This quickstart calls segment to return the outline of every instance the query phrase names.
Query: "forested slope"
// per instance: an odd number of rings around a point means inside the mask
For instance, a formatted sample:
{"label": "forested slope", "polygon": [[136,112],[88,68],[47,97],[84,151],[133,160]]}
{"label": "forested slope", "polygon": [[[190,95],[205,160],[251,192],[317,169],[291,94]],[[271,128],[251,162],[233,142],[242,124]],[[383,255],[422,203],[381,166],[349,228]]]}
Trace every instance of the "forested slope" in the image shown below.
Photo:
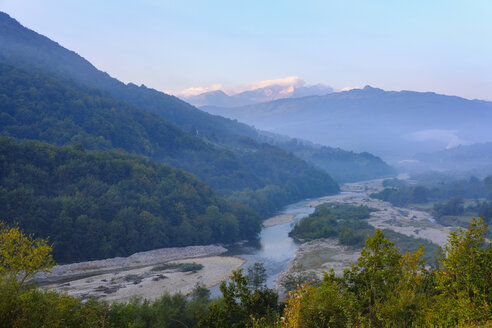
{"label": "forested slope", "polygon": [[34,69],[42,71],[58,79],[68,79],[79,84],[106,91],[116,98],[139,107],[144,110],[155,112],[162,117],[178,125],[188,132],[192,132],[227,144],[234,143],[239,136],[253,136],[257,133],[246,125],[218,116],[210,115],[175,97],[146,87],[132,84],[127,85],[99,70],[88,61],[76,53],[65,48],[46,37],[24,27],[5,13],[0,12],[0,60],[21,68]]}
{"label": "forested slope", "polygon": [[268,142],[280,148],[292,153],[328,173],[339,183],[361,181],[390,176],[394,175],[396,171],[379,157],[367,152],[358,153],[312,143],[306,140],[286,138],[272,133],[262,132],[260,138],[264,139]]}
{"label": "forested slope", "polygon": [[[269,145],[259,144],[252,140],[244,137],[239,140],[241,147],[230,149],[215,145],[206,140],[189,134],[155,114],[140,109],[113,98],[104,92],[83,87],[69,81],[60,81],[37,71],[18,69],[6,64],[0,64],[0,134],[21,139],[34,139],[58,145],[80,143],[88,149],[111,149],[120,148],[128,152],[153,158],[190,171],[224,195],[236,192],[234,199],[250,205],[265,215],[273,213],[283,205],[299,199],[337,192],[338,185],[326,174],[291,154]],[[257,197],[258,192],[266,188],[271,191],[264,197]],[[242,196],[238,197],[237,192],[244,192]],[[254,196],[256,200],[247,199]]]}
{"label": "forested slope", "polygon": [[[262,133],[250,126],[233,120],[207,113],[175,97],[144,86],[138,86],[131,83],[126,85],[94,67],[92,64],[74,52],[64,48],[55,42],[39,34],[24,27],[6,14],[0,12],[0,60],[17,67],[44,72],[55,78],[64,80],[68,79],[81,85],[103,90],[112,96],[129,104],[135,105],[141,109],[155,113],[180,127],[186,132],[206,139],[210,142],[237,151],[260,151],[264,150],[261,144],[266,142],[290,152],[315,165],[332,176],[336,176],[336,181],[352,181],[375,178],[392,174],[392,170],[380,159],[374,156],[365,156],[337,149],[336,156],[326,149],[315,149],[304,143],[295,146],[301,149],[289,150],[290,144],[274,143],[270,138],[265,139]],[[340,154],[344,157],[341,161]]]}
{"label": "forested slope", "polygon": [[128,255],[135,252],[163,247],[218,243],[227,243],[240,240],[254,238],[260,229],[261,216],[240,205],[235,205],[218,198],[210,188],[190,174],[163,164],[153,162],[145,158],[113,151],[88,151],[79,146],[58,147],[34,141],[19,143],[12,138],[2,137],[0,141],[0,206],[1,220],[11,224],[18,224],[28,233],[33,233],[38,237],[48,238],[53,244],[54,257],[58,262],[66,262]]}

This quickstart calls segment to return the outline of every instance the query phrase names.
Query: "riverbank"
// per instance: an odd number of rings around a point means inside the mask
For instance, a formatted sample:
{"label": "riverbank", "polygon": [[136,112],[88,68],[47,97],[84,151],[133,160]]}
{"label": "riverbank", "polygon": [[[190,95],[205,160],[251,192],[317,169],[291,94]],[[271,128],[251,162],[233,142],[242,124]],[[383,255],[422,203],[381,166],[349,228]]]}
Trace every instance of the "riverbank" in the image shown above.
{"label": "riverbank", "polygon": [[[217,245],[169,248],[138,253],[126,258],[117,258],[58,266],[53,269],[53,273],[35,277],[42,288],[56,289],[82,298],[93,297],[114,301],[126,301],[135,296],[153,300],[164,292],[189,294],[197,283],[207,287],[217,286],[222,280],[226,280],[233,270],[259,262],[264,263],[267,273],[267,285],[272,288],[280,283],[291,274],[314,272],[320,277],[322,272],[333,268],[337,275],[341,275],[344,268],[348,267],[358,259],[360,250],[338,245],[335,239],[321,239],[298,245],[288,235],[292,228],[292,222],[312,213],[315,206],[329,202],[336,202],[354,205],[365,205],[376,209],[366,221],[376,228],[389,229],[411,237],[422,238],[441,245],[445,242],[450,229],[429,221],[429,214],[423,211],[393,207],[391,204],[371,198],[367,194],[380,191],[382,187],[382,180],[369,181],[342,185],[340,194],[304,201],[289,205],[281,214],[266,220],[260,236],[260,248],[247,247],[233,252],[237,257],[222,256],[228,249]],[[194,262],[196,268],[185,272],[180,271],[178,264],[189,264]],[[169,267],[159,270],[155,267],[174,262],[174,269]]]}
{"label": "riverbank", "polygon": [[293,277],[297,277],[301,275],[306,276],[316,275],[318,279],[322,279],[324,271],[328,272],[332,268],[337,276],[341,276],[344,269],[349,267],[356,262],[360,254],[360,250],[352,247],[344,246],[338,244],[338,239],[328,238],[311,241],[301,244],[296,253],[295,257],[291,260],[287,269],[279,275],[277,281],[276,290],[282,300],[287,296],[287,291],[283,286],[287,281]]}
{"label": "riverbank", "polygon": [[[173,294],[180,293],[184,295],[190,294],[197,285],[209,288],[218,284],[229,277],[232,271],[237,269],[245,262],[241,258],[233,257],[214,256],[169,262],[159,265],[148,266],[96,275],[63,283],[57,283],[44,286],[43,288],[64,292],[82,299],[93,298],[104,299],[108,301],[126,302],[136,297],[153,301],[165,293]],[[196,269],[182,272],[183,264],[187,264]]]}
{"label": "riverbank", "polygon": [[286,223],[294,221],[296,215],[292,214],[281,214],[279,215],[275,216],[265,220],[262,225],[264,229],[265,228],[266,228]]}
{"label": "riverbank", "polygon": [[[425,239],[440,246],[444,245],[450,232],[454,229],[442,226],[429,219],[429,213],[419,210],[395,207],[389,203],[376,199],[370,198],[369,194],[383,190],[382,179],[362,182],[345,184],[341,186],[341,193],[337,195],[324,197],[312,201],[308,205],[314,207],[326,203],[340,203],[358,206],[363,205],[376,209],[366,221],[377,229],[388,229],[410,237]],[[281,284],[288,278],[296,275],[313,273],[322,278],[322,271],[328,271],[331,267],[337,275],[342,275],[343,269],[349,267],[356,262],[360,254],[360,250],[339,245],[336,239],[320,239],[301,244],[294,257],[290,262],[288,267],[277,279],[277,289],[282,296],[283,291]]]}
{"label": "riverbank", "polygon": [[317,206],[324,203],[340,203],[358,206],[362,205],[377,209],[371,215],[367,222],[376,228],[383,229],[388,229],[415,238],[422,238],[441,246],[445,243],[448,235],[452,230],[452,228],[443,226],[429,219],[430,213],[420,210],[396,207],[389,203],[381,200],[369,197],[369,194],[383,190],[382,180],[372,180],[370,181],[346,184],[341,186],[342,193],[334,196],[324,197],[310,203],[309,206]]}
{"label": "riverbank", "polygon": [[[35,279],[41,288],[59,291],[84,299],[93,297],[112,301],[125,302],[135,297],[153,300],[165,293],[176,294],[176,293],[189,294],[197,284],[208,288],[213,287],[229,277],[233,270],[237,269],[244,263],[244,259],[228,256],[219,256],[227,251],[225,247],[214,245],[174,248],[166,248],[137,253],[125,258],[120,257],[108,259],[55,266],[51,273],[38,274]],[[188,267],[182,266],[188,263]]]}

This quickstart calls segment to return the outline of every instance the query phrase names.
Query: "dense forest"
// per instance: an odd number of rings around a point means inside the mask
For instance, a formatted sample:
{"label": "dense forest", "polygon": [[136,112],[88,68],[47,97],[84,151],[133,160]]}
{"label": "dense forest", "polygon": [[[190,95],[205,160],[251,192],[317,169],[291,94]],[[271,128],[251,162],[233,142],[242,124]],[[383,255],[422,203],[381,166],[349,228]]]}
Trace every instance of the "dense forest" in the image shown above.
{"label": "dense forest", "polygon": [[317,166],[327,172],[339,182],[360,180],[386,176],[393,173],[393,169],[377,157],[366,153],[360,154],[328,147],[313,147],[304,142],[300,143],[295,140],[278,142],[275,138],[265,138],[264,132],[242,123],[219,116],[211,115],[177,98],[147,87],[123,83],[96,68],[84,58],[41,35],[24,27],[4,13],[0,13],[0,60],[15,67],[42,72],[57,79],[68,80],[76,84],[105,91],[113,97],[146,111],[154,113],[178,126],[184,131],[203,138],[210,142],[232,150],[236,150],[245,148],[244,140],[248,140],[246,149],[254,151],[265,142],[283,149]]}
{"label": "dense forest", "polygon": [[327,172],[339,183],[348,182],[360,181],[391,176],[395,174],[395,170],[378,157],[366,152],[358,153],[337,148],[319,145],[304,140],[283,138],[274,134],[263,132],[261,137],[266,141],[298,156],[306,161]]}
{"label": "dense forest", "polygon": [[241,138],[234,150],[215,145],[206,140],[186,133],[173,124],[166,121],[157,115],[119,101],[100,91],[82,87],[68,81],[59,81],[38,72],[17,69],[5,64],[0,64],[0,134],[21,139],[33,139],[60,145],[81,143],[86,149],[122,149],[131,153],[148,156],[158,161],[162,161],[191,172],[215,189],[219,194],[243,203],[265,215],[271,214],[287,203],[304,198],[337,192],[339,186],[325,173],[309,165],[302,160],[276,147],[258,143],[245,137]]}
{"label": "dense forest", "polygon": [[18,224],[27,233],[33,233],[36,237],[48,238],[53,245],[53,254],[58,263],[129,255],[136,252],[163,247],[232,242],[247,239],[255,238],[260,229],[261,216],[239,204],[233,204],[217,197],[210,188],[190,174],[163,164],[155,163],[148,159],[116,151],[86,151],[81,145],[58,147],[34,141],[19,143],[12,138],[0,137],[0,206],[1,220],[11,224]]}
{"label": "dense forest", "polygon": [[38,71],[58,79],[69,81],[78,85],[93,88],[104,91],[113,97],[147,111],[155,113],[168,121],[172,122],[186,131],[226,144],[234,144],[237,138],[241,136],[253,137],[257,134],[254,129],[244,124],[218,116],[210,115],[175,97],[144,86],[138,86],[131,83],[125,84],[118,80],[99,70],[84,58],[46,37],[24,27],[6,13],[0,12],[0,61],[4,62],[19,68]]}
{"label": "dense forest", "polygon": [[332,271],[325,273],[322,281],[316,287],[308,281],[290,292],[284,303],[278,303],[278,294],[264,285],[264,270],[261,265],[256,264],[248,269],[247,276],[240,270],[233,272],[230,280],[220,285],[221,298],[211,300],[207,289],[197,285],[190,296],[164,294],[153,302],[136,299],[128,303],[107,303],[93,298],[84,303],[77,298],[51,291],[40,291],[25,282],[37,272],[49,270],[53,264],[49,245],[43,240],[34,241],[30,236],[26,236],[17,228],[0,225],[0,282],[0,327],[149,327],[153,328],[204,327],[228,328],[259,327],[271,328],[316,327],[492,327],[492,292],[492,244],[484,238],[486,226],[483,221],[473,219],[468,230],[459,230],[451,233],[435,268],[428,268],[422,256],[422,249],[409,253],[401,254],[379,229],[368,237],[356,263],[344,271],[342,276],[336,277]]}
{"label": "dense forest", "polygon": [[345,204],[328,203],[317,206],[314,213],[298,222],[289,234],[296,240],[307,241],[322,238],[337,238],[340,244],[345,245],[362,245],[367,235],[375,229],[364,220],[370,217],[370,213],[375,210],[365,206],[356,206]]}

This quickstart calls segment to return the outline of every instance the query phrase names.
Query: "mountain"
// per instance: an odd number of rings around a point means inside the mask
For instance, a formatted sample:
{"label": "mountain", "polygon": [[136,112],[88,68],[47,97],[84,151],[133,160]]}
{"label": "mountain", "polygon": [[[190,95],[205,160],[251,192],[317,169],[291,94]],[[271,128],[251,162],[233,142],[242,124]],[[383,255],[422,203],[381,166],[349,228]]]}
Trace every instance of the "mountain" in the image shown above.
{"label": "mountain", "polygon": [[230,117],[252,125],[259,129],[309,140],[325,145],[335,146],[356,151],[368,151],[393,161],[411,158],[415,153],[441,150],[458,144],[479,142],[492,140],[489,127],[492,122],[492,102],[465,99],[453,96],[441,95],[429,92],[396,91],[386,91],[368,86],[362,89],[357,89],[320,96],[315,96],[293,99],[282,99],[254,105],[230,108],[221,108],[203,107],[208,111]]}
{"label": "mountain", "polygon": [[[17,138],[43,141],[58,145],[79,144],[85,148],[106,150],[120,149],[130,153],[147,156],[193,173],[214,188],[219,194],[234,198],[234,200],[251,205],[263,215],[272,214],[280,207],[290,202],[307,197],[337,192],[338,186],[329,175],[315,168],[293,155],[271,145],[261,144],[245,137],[239,138],[234,149],[225,148],[188,133],[154,113],[145,111],[114,98],[102,91],[88,88],[67,80],[61,81],[37,71],[17,68],[0,63],[0,134]],[[234,195],[248,189],[248,194]],[[256,198],[253,203],[247,197]]]}
{"label": "mountain", "polygon": [[[233,107],[250,105],[278,99],[303,97],[315,95],[325,95],[333,92],[333,88],[320,84],[309,86],[304,86],[294,81],[290,85],[276,84],[270,84],[264,87],[257,88],[241,92],[231,95],[227,95],[224,91],[220,90],[211,91],[196,95],[185,95],[179,96],[184,100],[196,106],[201,107],[211,106],[228,108]],[[217,112],[216,115],[223,115]]]}
{"label": "mountain", "polygon": [[339,183],[353,182],[393,176],[397,173],[394,168],[390,166],[380,158],[367,152],[357,153],[336,148],[321,145],[300,139],[286,137],[272,133],[261,131],[261,138],[267,142],[294,154],[317,167],[327,172]]}
{"label": "mountain", "polygon": [[139,86],[131,83],[125,84],[97,69],[92,64],[76,53],[64,48],[57,43],[23,26],[7,14],[0,12],[0,61],[7,63],[19,68],[34,69],[48,74],[57,79],[70,80],[84,86],[94,89],[99,89],[107,92],[112,96],[144,110],[154,112],[179,126],[184,130],[200,136],[214,139],[218,142],[225,143],[233,143],[241,136],[248,136],[253,132],[247,125],[217,116],[208,114],[173,96],[148,88],[143,85]]}
{"label": "mountain", "polygon": [[69,262],[120,256],[127,256],[136,252],[165,247],[230,242],[254,238],[260,229],[261,217],[252,211],[241,206],[232,204],[216,196],[210,188],[190,174],[163,164],[153,162],[144,157],[112,151],[88,151],[78,145],[61,147],[33,141],[19,143],[12,138],[0,137],[0,209],[2,220],[12,225],[18,224],[24,231],[37,237],[48,238],[53,245],[53,253],[56,261]]}
{"label": "mountain", "polygon": [[428,153],[419,153],[414,156],[415,161],[414,166],[441,170],[457,170],[461,171],[475,169],[476,173],[488,174],[492,171],[492,142],[486,143],[479,143],[468,145],[461,145],[449,149]]}
{"label": "mountain", "polygon": [[[75,53],[62,47],[55,42],[24,27],[5,13],[0,13],[0,61],[7,63],[21,69],[43,72],[51,77],[82,88],[97,89],[107,92],[111,96],[144,110],[155,113],[163,118],[172,122],[185,131],[203,139],[209,144],[215,144],[220,148],[224,148],[236,154],[239,150],[243,153],[248,152],[250,157],[269,149],[267,145],[261,145],[266,141],[258,130],[236,121],[206,113],[174,97],[152,89],[132,84],[126,85],[104,73],[98,70],[86,60]],[[298,85],[293,94],[300,95],[309,88],[324,90],[322,86],[305,87]],[[177,161],[179,166],[191,170],[189,167],[184,167],[186,161]],[[211,163],[220,157],[210,156]],[[355,173],[365,169],[362,167],[356,167]],[[285,162],[286,156],[278,158]],[[273,154],[282,154],[274,150]],[[204,176],[192,171],[202,178]],[[204,179],[209,183],[213,181]],[[208,164],[203,169],[207,170]]]}

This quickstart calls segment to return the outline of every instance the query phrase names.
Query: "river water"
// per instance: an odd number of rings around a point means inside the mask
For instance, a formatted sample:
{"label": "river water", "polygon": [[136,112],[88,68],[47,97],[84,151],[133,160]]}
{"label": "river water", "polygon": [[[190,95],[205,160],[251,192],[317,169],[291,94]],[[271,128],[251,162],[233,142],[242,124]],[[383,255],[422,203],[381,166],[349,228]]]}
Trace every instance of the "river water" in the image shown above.
{"label": "river water", "polygon": [[[292,229],[294,224],[303,218],[308,216],[314,212],[314,208],[307,205],[317,199],[307,199],[302,201],[288,205],[277,214],[286,214],[295,215],[294,221],[269,227],[263,228],[260,234],[258,243],[251,245],[244,245],[230,251],[224,255],[238,256],[246,261],[243,265],[243,273],[247,273],[247,268],[257,262],[262,262],[266,270],[267,277],[266,286],[273,289],[275,281],[279,274],[286,270],[289,264],[290,260],[294,257],[299,246],[288,234]],[[220,296],[219,286],[211,288],[211,297]]]}
{"label": "river water", "polygon": [[[246,260],[242,267],[243,273],[247,275],[247,268],[258,262],[263,263],[266,270],[267,277],[266,284],[268,288],[273,288],[276,284],[275,280],[281,273],[287,269],[291,259],[295,257],[296,252],[299,246],[288,234],[296,223],[303,218],[308,216],[314,212],[315,208],[310,206],[310,204],[319,200],[328,201],[331,196],[324,196],[322,197],[303,200],[286,206],[278,215],[284,214],[295,215],[294,221],[265,228],[261,230],[258,242],[252,245],[245,245],[232,249],[224,255],[236,256]],[[364,192],[341,192],[337,195],[352,195],[356,197],[364,197],[368,195]],[[218,286],[210,288],[212,297],[222,296]]]}

